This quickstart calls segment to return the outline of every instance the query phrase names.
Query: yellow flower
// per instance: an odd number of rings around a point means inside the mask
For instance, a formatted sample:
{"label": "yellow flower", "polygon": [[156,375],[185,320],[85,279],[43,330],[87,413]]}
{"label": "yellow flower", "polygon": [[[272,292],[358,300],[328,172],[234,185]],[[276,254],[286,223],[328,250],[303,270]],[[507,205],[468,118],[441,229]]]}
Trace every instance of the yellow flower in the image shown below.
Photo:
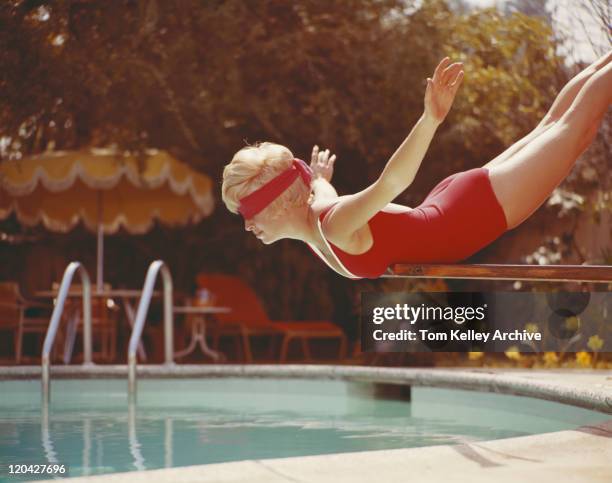
{"label": "yellow flower", "polygon": [[603,346],[603,340],[598,335],[594,335],[589,338],[587,345],[587,347],[594,351],[596,351],[600,350]]}
{"label": "yellow flower", "polygon": [[576,353],[576,361],[580,366],[585,367],[591,367],[592,365],[592,357],[591,353],[585,351],[581,351]]}
{"label": "yellow flower", "polygon": [[565,320],[564,325],[567,330],[577,330],[581,327],[581,322],[580,318],[576,316],[571,316],[573,317],[569,317]]}
{"label": "yellow flower", "polygon": [[521,359],[521,355],[519,351],[517,346],[510,346],[505,352],[506,357],[513,360],[517,360],[517,361]]}
{"label": "yellow flower", "polygon": [[543,359],[546,365],[554,365],[558,363],[559,359],[558,355],[554,352],[545,352],[543,356]]}
{"label": "yellow flower", "polygon": [[468,356],[469,360],[477,360],[481,359],[484,355],[484,353],[483,352],[479,352],[476,351],[472,352],[468,352]]}
{"label": "yellow flower", "polygon": [[525,330],[529,333],[535,333],[539,331],[539,329],[538,324],[533,323],[529,323],[525,325]]}

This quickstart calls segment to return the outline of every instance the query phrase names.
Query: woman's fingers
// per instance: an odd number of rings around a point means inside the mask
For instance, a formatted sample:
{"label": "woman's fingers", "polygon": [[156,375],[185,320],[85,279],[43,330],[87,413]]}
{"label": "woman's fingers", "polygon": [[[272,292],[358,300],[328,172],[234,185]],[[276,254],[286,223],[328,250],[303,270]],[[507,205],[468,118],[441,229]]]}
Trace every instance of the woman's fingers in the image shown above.
{"label": "woman's fingers", "polygon": [[443,71],[450,61],[450,57],[444,57],[440,62],[436,68],[434,72],[433,79],[434,82],[441,82],[442,78],[441,76]]}
{"label": "woman's fingers", "polygon": [[460,67],[458,63],[456,63],[449,65],[445,70],[444,68],[444,72],[442,76],[443,81],[441,82],[445,85],[448,85],[453,79],[457,73],[457,69]]}
{"label": "woman's fingers", "polygon": [[461,82],[463,79],[464,74],[463,71],[459,71],[459,72],[453,81],[453,83],[448,86],[453,96],[457,93],[457,91],[461,85]]}
{"label": "woman's fingers", "polygon": [[330,151],[331,150],[327,149],[323,151],[321,151],[318,153],[318,157],[317,159],[319,163],[324,164],[328,163],[329,161],[329,157]]}
{"label": "woman's fingers", "polygon": [[312,149],[312,160],[311,158],[312,163],[317,163],[324,164],[328,162],[329,154],[329,149],[327,149],[323,151],[319,151],[319,146],[315,145]]}
{"label": "woman's fingers", "polygon": [[445,69],[443,73],[443,77],[442,85],[449,85],[453,79],[455,79],[457,74],[462,68],[462,63],[458,62],[452,64]]}
{"label": "woman's fingers", "polygon": [[319,147],[315,145],[313,148],[312,152],[311,165],[319,164],[325,166],[332,166],[336,159],[336,155],[332,155],[330,158],[330,150],[328,149],[319,152]]}
{"label": "woman's fingers", "polygon": [[454,89],[456,91],[460,85],[464,76],[464,72],[462,69],[457,75],[454,80],[450,85],[450,87]]}
{"label": "woman's fingers", "polygon": [[311,164],[313,164],[317,161],[319,149],[317,145],[314,145],[311,156]]}

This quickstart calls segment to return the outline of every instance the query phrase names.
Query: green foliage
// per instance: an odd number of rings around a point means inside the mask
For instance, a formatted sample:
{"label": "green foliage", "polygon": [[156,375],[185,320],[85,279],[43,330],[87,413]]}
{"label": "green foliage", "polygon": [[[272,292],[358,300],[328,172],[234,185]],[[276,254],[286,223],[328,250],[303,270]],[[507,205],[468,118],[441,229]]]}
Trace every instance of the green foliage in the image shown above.
{"label": "green foliage", "polygon": [[458,99],[454,120],[459,123],[465,122],[464,136],[468,139],[467,146],[474,155],[479,157],[486,153],[473,144],[482,142],[495,148],[507,146],[532,129],[545,113],[562,84],[563,78],[558,69],[558,60],[555,55],[552,31],[537,18],[531,18],[518,13],[503,17],[491,10],[487,10],[460,17],[449,18],[447,36],[448,54],[461,59],[465,64],[466,76],[471,80],[465,84],[463,95]]}
{"label": "green foliage", "polygon": [[431,1],[410,16],[401,0],[321,2],[283,2],[278,0],[205,2],[116,1],[112,7],[92,1],[8,2],[0,10],[2,29],[3,86],[1,134],[19,140],[18,149],[24,154],[44,150],[50,142],[55,148],[114,143],[128,147],[151,146],[173,150],[210,173],[217,175],[228,156],[246,140],[273,139],[287,144],[298,153],[306,153],[314,142],[334,148],[349,163],[372,163],[369,178],[373,177],[421,112],[425,79],[444,52],[466,61],[466,81],[450,123],[466,150],[463,159],[484,159],[532,127],[556,92],[558,72],[551,58],[553,48],[548,29],[540,21],[517,14],[504,19],[492,10],[470,15],[455,15],[443,1]]}

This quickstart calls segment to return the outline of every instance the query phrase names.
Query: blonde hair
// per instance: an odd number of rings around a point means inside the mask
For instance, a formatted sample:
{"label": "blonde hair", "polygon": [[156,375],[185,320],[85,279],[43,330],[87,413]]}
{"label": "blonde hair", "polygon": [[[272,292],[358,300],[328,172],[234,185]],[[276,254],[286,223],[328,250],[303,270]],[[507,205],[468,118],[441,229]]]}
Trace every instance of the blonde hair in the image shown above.
{"label": "blonde hair", "polygon": [[[269,142],[264,142],[244,147],[235,154],[232,160],[223,170],[222,191],[222,199],[229,211],[237,214],[241,198],[251,193],[275,177],[290,166],[294,159],[292,152],[284,146]],[[275,217],[280,216],[285,209],[289,207],[300,206],[308,202],[311,189],[298,177],[280,196],[268,205],[270,216]]]}

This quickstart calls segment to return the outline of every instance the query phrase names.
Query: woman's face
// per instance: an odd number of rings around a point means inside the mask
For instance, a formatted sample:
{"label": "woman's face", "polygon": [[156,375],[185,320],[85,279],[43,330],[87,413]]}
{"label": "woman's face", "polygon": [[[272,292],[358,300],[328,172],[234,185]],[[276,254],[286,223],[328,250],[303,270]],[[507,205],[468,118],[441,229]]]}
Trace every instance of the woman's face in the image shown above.
{"label": "woman's face", "polygon": [[253,234],[265,244],[270,244],[284,237],[283,234],[283,227],[286,226],[286,219],[282,216],[272,217],[268,212],[266,215],[266,208],[263,211],[244,221],[245,225],[245,230],[253,232]]}

